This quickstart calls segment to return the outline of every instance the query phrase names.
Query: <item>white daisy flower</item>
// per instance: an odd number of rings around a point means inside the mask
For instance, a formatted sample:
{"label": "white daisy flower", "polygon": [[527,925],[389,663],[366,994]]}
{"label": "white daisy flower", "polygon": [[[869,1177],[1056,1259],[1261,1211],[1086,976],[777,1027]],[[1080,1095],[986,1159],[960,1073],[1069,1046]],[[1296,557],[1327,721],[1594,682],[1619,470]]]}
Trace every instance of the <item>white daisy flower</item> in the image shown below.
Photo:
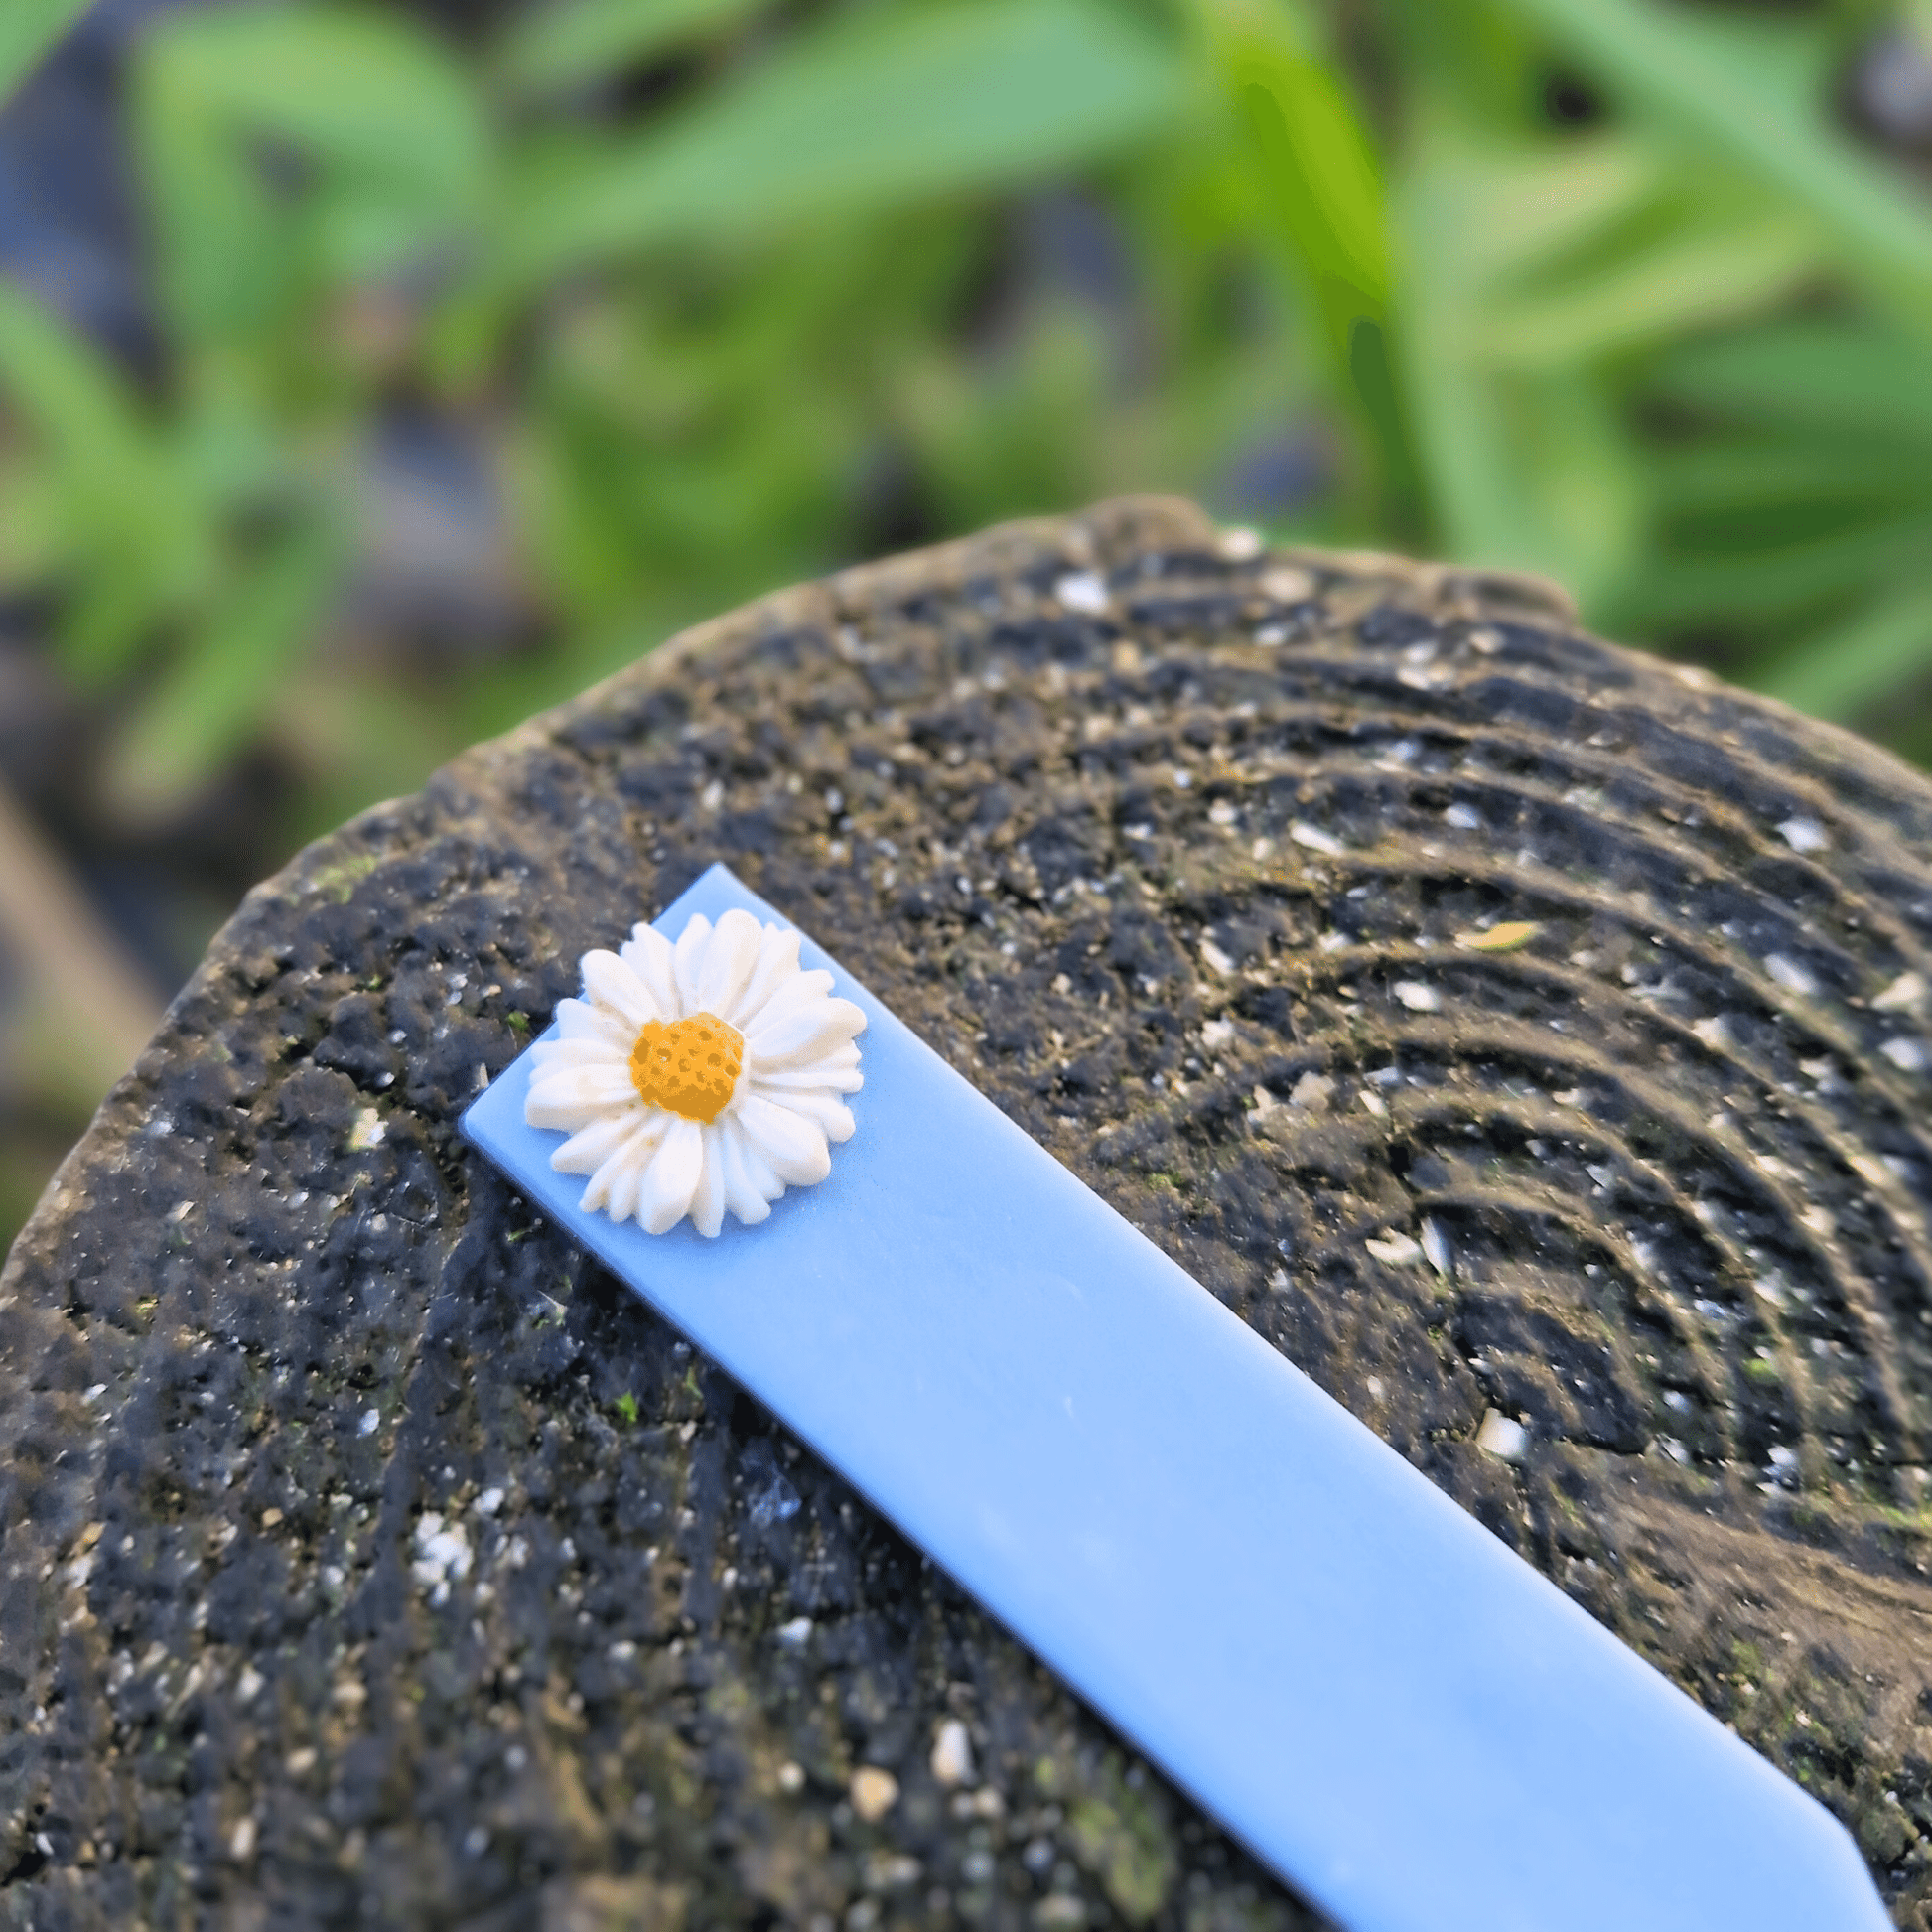
{"label": "white daisy flower", "polygon": [[761,1222],[788,1186],[814,1185],[830,1173],[829,1143],[850,1139],[855,1121],[841,1097],[862,1087],[857,1036],[868,1023],[858,1005],[831,997],[832,974],[799,968],[800,935],[733,908],[716,923],[694,914],[674,945],[642,922],[619,951],[593,950],[581,959],[584,995],[559,1004],[557,1039],[539,1042],[524,1117],[530,1126],[569,1134],[551,1158],[554,1171],[590,1176],[580,1204],[663,1234],[688,1214],[702,1235],[718,1236],[727,1207],[745,1224]]}

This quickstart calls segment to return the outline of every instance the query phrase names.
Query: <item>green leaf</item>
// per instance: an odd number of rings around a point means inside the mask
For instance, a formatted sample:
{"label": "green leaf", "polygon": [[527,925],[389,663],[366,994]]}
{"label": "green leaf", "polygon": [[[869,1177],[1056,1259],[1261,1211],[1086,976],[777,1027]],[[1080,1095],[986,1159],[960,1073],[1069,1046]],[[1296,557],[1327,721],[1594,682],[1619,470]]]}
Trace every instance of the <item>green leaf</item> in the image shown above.
{"label": "green leaf", "polygon": [[1708,10],[1661,6],[1653,0],[1500,0],[1511,13],[1543,29],[1602,81],[1814,212],[1850,256],[1921,299],[1932,296],[1932,215],[1900,175],[1858,147],[1834,125],[1831,41],[1806,23],[1782,23],[1759,12],[1729,20]]}
{"label": "green leaf", "polygon": [[298,521],[231,580],[223,600],[129,722],[111,767],[117,805],[133,817],[154,816],[177,805],[212,773],[255,725],[326,610],[343,568],[344,542],[327,518]]}
{"label": "green leaf", "polygon": [[1593,612],[1635,559],[1640,529],[1640,491],[1630,443],[1603,377],[1583,364],[1513,368],[1496,354],[1496,318],[1504,289],[1524,284],[1557,248],[1574,250],[1641,203],[1653,178],[1642,158],[1617,153],[1550,154],[1499,143],[1461,124],[1453,108],[1440,103],[1418,114],[1398,194],[1406,375],[1438,540],[1460,561],[1544,573],[1571,588],[1587,612]]}
{"label": "green leaf", "polygon": [[523,282],[540,281],[614,253],[673,240],[736,241],[829,214],[849,214],[995,187],[1085,164],[1146,139],[1171,121],[1180,101],[1180,63],[1157,42],[1086,0],[975,0],[971,5],[876,9],[791,38],[766,63],[663,124],[628,139],[580,145],[525,173],[507,234],[510,273]]}
{"label": "green leaf", "polygon": [[51,520],[66,586],[60,637],[69,670],[84,681],[98,681],[119,668],[140,646],[148,626],[198,577],[206,556],[206,533],[195,491],[170,461],[119,371],[82,339],[16,288],[0,280],[0,390],[32,440],[52,493]]}
{"label": "green leaf", "polygon": [[1768,206],[1742,210],[1691,206],[1649,244],[1587,272],[1551,270],[1535,289],[1499,294],[1487,324],[1489,351],[1499,363],[1554,369],[1628,353],[1697,329],[1758,312],[1802,286],[1817,270],[1820,238],[1812,220]]}
{"label": "green leaf", "polygon": [[160,278],[176,323],[189,336],[218,335],[261,325],[312,282],[363,278],[389,270],[475,216],[489,157],[482,115],[472,84],[432,40],[401,20],[345,11],[291,7],[246,7],[177,15],[147,38],[136,78],[136,123],[160,246]]}
{"label": "green leaf", "polygon": [[1898,584],[1923,579],[1928,529],[1923,516],[1913,515],[1793,541],[1779,541],[1765,532],[1762,546],[1747,548],[1716,545],[1674,554],[1669,550],[1629,578],[1615,606],[1620,622],[1647,632],[1691,625],[1749,622],[1788,625],[1793,618],[1869,592],[1873,584]]}
{"label": "green leaf", "polygon": [[1932,444],[1932,353],[1922,345],[1875,324],[1795,320],[1769,324],[1738,335],[1686,343],[1651,366],[1647,387],[1679,404],[1728,417],[1866,440],[1891,448]]}
{"label": "green leaf", "polygon": [[519,16],[498,52],[498,70],[506,85],[529,94],[553,94],[602,82],[690,42],[727,29],[759,10],[765,0],[566,0],[566,4],[542,5]]}
{"label": "green leaf", "polygon": [[1876,604],[1845,623],[1811,639],[1778,660],[1754,683],[1769,695],[1813,715],[1840,720],[1850,719],[1932,667],[1932,585],[1918,584]]}
{"label": "green leaf", "polygon": [[28,76],[61,36],[84,11],[91,0],[8,0],[0,10],[0,104],[4,102]]}

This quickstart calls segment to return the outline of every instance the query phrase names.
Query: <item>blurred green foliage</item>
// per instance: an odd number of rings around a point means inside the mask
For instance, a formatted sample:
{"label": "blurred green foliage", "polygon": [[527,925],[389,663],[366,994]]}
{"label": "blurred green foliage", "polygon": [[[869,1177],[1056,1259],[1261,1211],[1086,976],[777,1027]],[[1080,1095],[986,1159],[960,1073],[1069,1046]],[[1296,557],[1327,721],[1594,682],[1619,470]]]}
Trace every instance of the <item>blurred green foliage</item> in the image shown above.
{"label": "blurred green foliage", "polygon": [[[117,811],[163,821],[246,747],[272,741],[303,774],[295,833],[417,780],[437,758],[634,655],[679,622],[874,546],[1141,486],[1228,496],[1243,453],[1296,436],[1321,456],[1321,487],[1273,519],[1283,535],[1414,548],[1560,578],[1598,627],[1696,653],[1821,714],[1866,722],[1923,757],[1932,733],[1932,208],[1922,183],[1846,128],[1846,61],[1880,16],[1873,7],[1608,0],[559,0],[498,14],[489,32],[439,33],[411,10],[298,2],[171,13],[145,37],[128,102],[167,366],[141,383],[21,291],[0,285],[0,586],[47,597],[64,672],[115,721],[101,782]],[[507,642],[404,666],[358,635],[354,584],[384,537],[368,457],[398,417],[458,426],[506,504],[492,593],[516,608]],[[1121,263],[1007,284],[1023,210],[1068,185]],[[16,0],[0,33],[0,87],[19,77],[74,5]],[[1569,119],[1549,106],[1559,78],[1593,105]]]}

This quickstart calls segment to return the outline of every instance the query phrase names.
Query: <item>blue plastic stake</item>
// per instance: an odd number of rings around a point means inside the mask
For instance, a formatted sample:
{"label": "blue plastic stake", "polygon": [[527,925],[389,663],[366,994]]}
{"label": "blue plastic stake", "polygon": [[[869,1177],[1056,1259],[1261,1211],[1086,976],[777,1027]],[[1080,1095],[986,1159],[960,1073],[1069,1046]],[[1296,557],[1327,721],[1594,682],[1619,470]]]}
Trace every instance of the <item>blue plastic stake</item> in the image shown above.
{"label": "blue plastic stake", "polygon": [[[1283,1879],[1352,1932],[1883,1932],[1890,1922],[1850,1837],[1829,1814],[1521,1561],[1266,1343],[1012,1123],[807,939],[803,952],[869,1013],[856,1138],[835,1151],[830,1179],[780,1200],[767,1223],[704,1240],[686,1222],[662,1237],[576,1208],[583,1181],[548,1168],[560,1136],[525,1127],[526,1054],[468,1111],[464,1131],[525,1192],[797,1434]],[[696,911],[780,916],[716,866],[656,921],[673,938]]]}

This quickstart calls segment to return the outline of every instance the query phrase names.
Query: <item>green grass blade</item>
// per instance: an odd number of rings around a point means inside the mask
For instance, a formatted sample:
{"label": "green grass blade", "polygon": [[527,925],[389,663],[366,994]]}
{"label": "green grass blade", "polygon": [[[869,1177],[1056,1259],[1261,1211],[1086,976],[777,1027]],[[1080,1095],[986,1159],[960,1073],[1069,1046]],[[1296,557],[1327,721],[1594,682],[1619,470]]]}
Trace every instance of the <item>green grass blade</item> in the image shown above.
{"label": "green grass blade", "polygon": [[519,16],[498,50],[497,72],[507,86],[527,94],[552,94],[599,83],[708,35],[720,33],[759,10],[765,0],[569,0],[568,4],[541,6]]}
{"label": "green grass blade", "polygon": [[120,807],[136,817],[162,814],[194,792],[247,737],[324,614],[343,568],[344,546],[337,530],[323,517],[299,523],[234,579],[222,604],[131,719],[112,762],[111,783]]}
{"label": "green grass blade", "polygon": [[1795,320],[1773,323],[1741,334],[1685,343],[1658,359],[1649,369],[1646,386],[1659,397],[1705,412],[1739,420],[1829,433],[1839,439],[1862,439],[1879,446],[1880,461],[1902,446],[1932,446],[1932,353],[1922,345],[1874,324]]}
{"label": "green grass blade", "polygon": [[791,40],[765,64],[664,125],[627,139],[585,147],[527,175],[515,200],[507,245],[512,275],[527,285],[616,253],[672,240],[738,241],[825,215],[871,212],[947,194],[997,187],[1093,161],[1151,136],[1170,122],[1179,106],[1183,76],[1179,57],[1097,6],[1078,0],[974,0],[972,5],[877,10]]}
{"label": "green grass blade", "polygon": [[1812,715],[1848,721],[1932,668],[1932,584],[1919,584],[1881,602],[1779,658],[1753,683],[1766,693]]}
{"label": "green grass blade", "polygon": [[50,51],[61,35],[83,13],[91,0],[8,0],[0,10],[0,104],[4,103]]}
{"label": "green grass blade", "polygon": [[[135,75],[135,124],[159,247],[159,275],[173,320],[190,337],[231,334],[259,326],[320,282],[377,275],[460,226],[480,208],[490,154],[480,100],[475,84],[429,37],[400,19],[308,7],[243,7],[180,14],[147,37]],[[263,153],[285,153],[295,164],[278,190],[263,165]]]}
{"label": "green grass blade", "polygon": [[1922,299],[1932,298],[1932,214],[1900,176],[1858,147],[1832,124],[1826,38],[1801,24],[1782,24],[1758,14],[1735,20],[1644,0],[1501,0],[1513,14],[1541,28],[1608,86],[1682,129],[1813,211],[1851,255]]}
{"label": "green grass blade", "polygon": [[120,371],[75,333],[15,287],[0,280],[0,392],[29,436],[57,507],[54,517],[64,569],[70,577],[60,638],[69,670],[86,683],[110,676],[138,648],[157,614],[200,565],[204,533],[194,492],[168,463]]}

